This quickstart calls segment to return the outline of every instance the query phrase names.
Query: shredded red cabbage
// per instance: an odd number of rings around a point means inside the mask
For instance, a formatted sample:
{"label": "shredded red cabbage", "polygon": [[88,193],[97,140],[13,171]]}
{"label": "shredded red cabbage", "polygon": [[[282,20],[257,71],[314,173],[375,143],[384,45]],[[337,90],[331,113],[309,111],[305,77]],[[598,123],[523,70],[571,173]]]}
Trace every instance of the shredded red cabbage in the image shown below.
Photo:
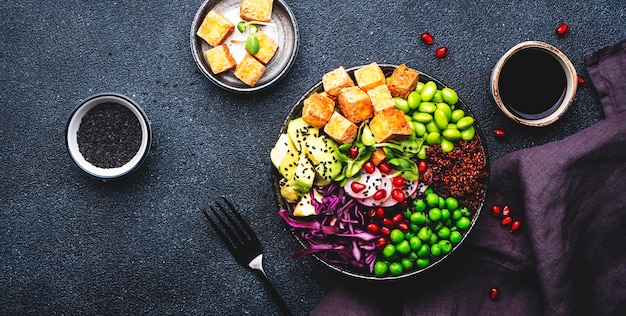
{"label": "shredded red cabbage", "polygon": [[312,203],[318,215],[304,219],[295,219],[287,210],[280,210],[279,214],[288,225],[305,240],[309,243],[308,247],[294,254],[293,258],[299,258],[315,253],[324,261],[344,269],[353,270],[366,270],[371,274],[376,257],[375,235],[365,231],[366,218],[358,203],[346,195],[343,188],[333,183],[323,188],[315,189],[322,195],[321,199],[310,192]]}

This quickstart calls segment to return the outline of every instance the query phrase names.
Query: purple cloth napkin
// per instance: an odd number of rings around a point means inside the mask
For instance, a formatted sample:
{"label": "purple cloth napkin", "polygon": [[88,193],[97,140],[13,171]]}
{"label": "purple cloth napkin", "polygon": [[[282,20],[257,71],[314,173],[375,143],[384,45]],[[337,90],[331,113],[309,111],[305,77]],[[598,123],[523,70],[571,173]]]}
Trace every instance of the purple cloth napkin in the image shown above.
{"label": "purple cloth napkin", "polygon": [[[485,208],[464,247],[441,266],[423,276],[397,283],[378,284],[342,279],[322,300],[310,315],[387,315],[397,313],[412,315],[622,315],[626,312],[626,38],[618,43],[587,54],[586,61],[589,76],[598,94],[607,118],[591,127],[559,141],[514,152],[495,161],[491,166],[489,190]],[[509,206],[512,218],[521,220],[522,228],[513,235],[500,224],[500,218],[490,215],[492,205]],[[489,294],[491,288],[497,288],[499,295],[494,301]]]}

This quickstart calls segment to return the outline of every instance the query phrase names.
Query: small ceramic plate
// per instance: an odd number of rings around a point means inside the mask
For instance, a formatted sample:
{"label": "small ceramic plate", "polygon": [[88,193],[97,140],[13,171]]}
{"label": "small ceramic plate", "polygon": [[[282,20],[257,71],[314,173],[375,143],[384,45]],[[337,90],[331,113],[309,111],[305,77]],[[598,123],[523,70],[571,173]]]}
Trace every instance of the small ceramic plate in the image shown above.
{"label": "small ceramic plate", "polygon": [[[271,86],[281,79],[290,69],[296,57],[299,39],[298,29],[294,15],[283,0],[274,0],[270,25],[258,25],[259,29],[278,42],[279,48],[272,60],[266,65],[267,69],[253,88],[249,86],[235,77],[233,71],[229,71],[216,75],[211,72],[209,65],[203,54],[212,47],[196,34],[207,13],[212,10],[219,12],[236,25],[242,20],[239,16],[239,11],[241,0],[206,0],[198,10],[193,20],[190,35],[190,42],[193,57],[198,67],[207,78],[220,87],[235,92],[248,93],[262,90]],[[245,43],[247,32],[242,34],[235,28],[233,34],[224,42],[229,48],[236,62],[240,61],[245,54]]]}

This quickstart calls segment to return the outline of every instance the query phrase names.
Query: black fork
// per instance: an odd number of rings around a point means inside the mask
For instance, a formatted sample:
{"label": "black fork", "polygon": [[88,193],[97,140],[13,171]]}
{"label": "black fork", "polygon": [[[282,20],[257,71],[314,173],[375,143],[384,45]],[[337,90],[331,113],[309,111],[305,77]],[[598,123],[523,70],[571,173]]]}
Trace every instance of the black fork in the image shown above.
{"label": "black fork", "polygon": [[210,206],[211,215],[206,210],[202,210],[206,218],[225,244],[230,252],[239,264],[249,267],[259,275],[267,288],[277,302],[281,312],[285,315],[293,315],[288,307],[266,274],[262,267],[263,248],[258,238],[247,222],[243,218],[231,202],[222,196],[225,206],[216,201],[216,207]]}

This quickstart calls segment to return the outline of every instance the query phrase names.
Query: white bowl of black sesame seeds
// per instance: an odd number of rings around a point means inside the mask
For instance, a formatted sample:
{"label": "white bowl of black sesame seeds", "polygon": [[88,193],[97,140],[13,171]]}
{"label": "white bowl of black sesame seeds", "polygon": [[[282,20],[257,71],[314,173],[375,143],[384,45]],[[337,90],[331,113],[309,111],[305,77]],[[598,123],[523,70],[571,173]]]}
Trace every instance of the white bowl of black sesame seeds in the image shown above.
{"label": "white bowl of black sesame seeds", "polygon": [[137,169],[145,159],[148,154],[151,143],[151,128],[145,112],[132,100],[122,95],[111,93],[93,95],[81,103],[73,112],[67,124],[66,144],[71,157],[78,167],[90,175],[104,180],[115,179],[125,176]]}

